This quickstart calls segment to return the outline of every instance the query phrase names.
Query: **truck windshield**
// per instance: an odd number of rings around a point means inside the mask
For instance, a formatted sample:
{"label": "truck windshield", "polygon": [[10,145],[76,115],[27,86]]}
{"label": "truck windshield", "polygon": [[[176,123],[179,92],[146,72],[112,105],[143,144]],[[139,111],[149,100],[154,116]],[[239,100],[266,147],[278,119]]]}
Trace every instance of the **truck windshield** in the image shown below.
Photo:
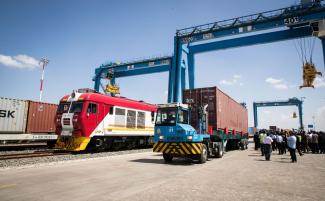
{"label": "truck windshield", "polygon": [[69,109],[71,102],[61,102],[58,107],[58,113],[67,113]]}
{"label": "truck windshield", "polygon": [[176,123],[176,114],[177,108],[164,108],[162,109],[158,109],[157,115],[156,118],[156,125],[161,126],[168,126],[175,125]]}
{"label": "truck windshield", "polygon": [[78,101],[76,102],[72,102],[72,103],[69,113],[80,113],[82,110],[83,106],[83,102]]}
{"label": "truck windshield", "polygon": [[188,124],[189,123],[188,120],[188,111],[186,110],[181,110],[181,108],[178,112],[178,123],[184,124]]}

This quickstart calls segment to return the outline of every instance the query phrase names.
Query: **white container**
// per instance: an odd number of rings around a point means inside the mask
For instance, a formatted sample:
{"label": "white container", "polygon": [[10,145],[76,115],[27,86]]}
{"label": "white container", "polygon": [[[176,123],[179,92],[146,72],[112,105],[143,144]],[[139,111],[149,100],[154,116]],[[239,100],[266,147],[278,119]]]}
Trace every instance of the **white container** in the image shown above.
{"label": "white container", "polygon": [[0,97],[0,134],[20,133],[24,133],[26,128],[27,117],[28,107],[28,101]]}

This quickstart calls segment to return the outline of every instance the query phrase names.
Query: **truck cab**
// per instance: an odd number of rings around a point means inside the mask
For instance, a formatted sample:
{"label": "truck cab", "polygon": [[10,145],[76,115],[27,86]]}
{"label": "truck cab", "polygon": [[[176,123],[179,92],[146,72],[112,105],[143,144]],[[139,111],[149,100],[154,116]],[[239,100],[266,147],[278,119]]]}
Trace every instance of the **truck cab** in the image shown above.
{"label": "truck cab", "polygon": [[207,145],[211,135],[204,133],[199,133],[189,124],[190,118],[190,113],[188,105],[179,103],[172,103],[168,104],[157,105],[158,107],[155,124],[155,128],[154,139],[155,143],[153,148],[154,152],[162,152],[164,158],[166,162],[170,162],[173,158],[173,157],[178,156],[195,159],[199,160],[200,163],[204,163],[207,159]]}

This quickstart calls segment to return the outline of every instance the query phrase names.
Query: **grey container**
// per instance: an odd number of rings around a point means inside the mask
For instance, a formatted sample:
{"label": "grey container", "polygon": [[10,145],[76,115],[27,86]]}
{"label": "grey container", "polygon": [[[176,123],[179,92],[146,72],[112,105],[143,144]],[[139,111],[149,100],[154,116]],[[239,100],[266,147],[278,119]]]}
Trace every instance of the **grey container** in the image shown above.
{"label": "grey container", "polygon": [[20,133],[24,133],[26,128],[27,117],[28,107],[28,101],[15,99],[7,98],[0,97],[0,132],[1,134]]}

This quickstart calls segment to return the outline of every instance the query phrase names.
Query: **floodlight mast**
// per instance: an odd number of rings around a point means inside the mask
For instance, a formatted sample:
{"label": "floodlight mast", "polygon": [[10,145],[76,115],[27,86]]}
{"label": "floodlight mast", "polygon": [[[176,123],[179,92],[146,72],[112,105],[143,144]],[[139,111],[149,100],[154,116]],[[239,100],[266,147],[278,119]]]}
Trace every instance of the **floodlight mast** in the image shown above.
{"label": "floodlight mast", "polygon": [[49,62],[49,60],[45,58],[41,58],[43,59],[40,59],[39,63],[42,67],[42,71],[40,85],[40,95],[39,99],[40,103],[42,101],[43,85],[44,79],[45,67]]}

